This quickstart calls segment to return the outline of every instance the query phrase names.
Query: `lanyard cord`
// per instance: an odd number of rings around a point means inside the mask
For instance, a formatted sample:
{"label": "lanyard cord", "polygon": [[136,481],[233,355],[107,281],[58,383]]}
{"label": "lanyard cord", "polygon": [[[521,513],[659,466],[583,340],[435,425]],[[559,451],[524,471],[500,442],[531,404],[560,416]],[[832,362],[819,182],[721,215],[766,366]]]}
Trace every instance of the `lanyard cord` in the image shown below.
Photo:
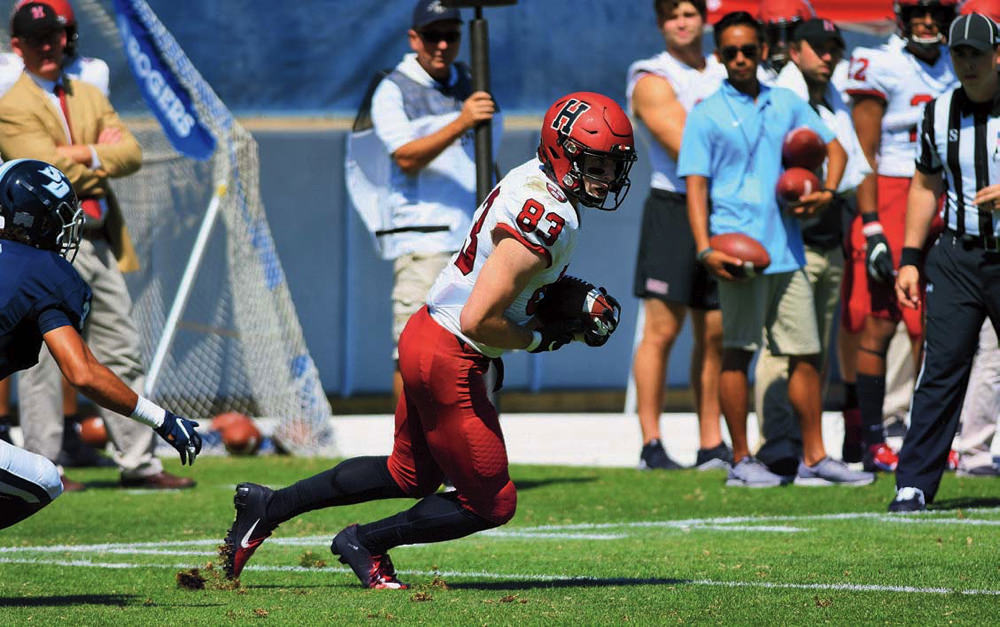
{"label": "lanyard cord", "polygon": [[[743,126],[743,119],[738,118],[727,94],[722,90],[723,98],[731,117],[734,126],[738,128],[745,142],[748,152],[748,158],[744,161],[743,179],[746,180],[746,176],[753,161],[756,152],[764,135],[766,126],[763,119],[759,123],[755,140],[751,142]],[[766,100],[760,112],[762,118],[763,118],[770,100]],[[753,114],[757,115],[756,104],[755,102]]]}

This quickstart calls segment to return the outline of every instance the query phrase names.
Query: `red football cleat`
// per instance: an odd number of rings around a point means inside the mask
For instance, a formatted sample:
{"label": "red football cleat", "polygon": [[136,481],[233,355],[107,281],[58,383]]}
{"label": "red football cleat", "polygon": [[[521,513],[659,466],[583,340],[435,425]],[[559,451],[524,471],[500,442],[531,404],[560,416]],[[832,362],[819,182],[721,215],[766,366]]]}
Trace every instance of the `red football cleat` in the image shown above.
{"label": "red football cleat", "polygon": [[884,472],[894,472],[898,463],[898,455],[885,442],[870,446],[864,455],[863,465],[865,470],[871,472],[879,471]]}
{"label": "red football cleat", "polygon": [[959,466],[960,456],[956,450],[952,449],[948,454],[947,463],[947,470],[952,471],[957,470]]}
{"label": "red football cleat", "polygon": [[397,579],[393,563],[387,553],[374,555],[361,543],[358,537],[358,525],[354,524],[347,527],[337,534],[331,543],[331,552],[339,557],[339,561],[350,566],[358,578],[363,587],[373,589],[409,589],[408,585]]}
{"label": "red football cleat", "polygon": [[248,561],[255,551],[270,535],[277,526],[270,521],[266,514],[267,504],[273,493],[268,487],[250,483],[242,483],[237,486],[234,502],[237,515],[224,540],[224,545],[220,547],[225,575],[229,579],[237,579]]}

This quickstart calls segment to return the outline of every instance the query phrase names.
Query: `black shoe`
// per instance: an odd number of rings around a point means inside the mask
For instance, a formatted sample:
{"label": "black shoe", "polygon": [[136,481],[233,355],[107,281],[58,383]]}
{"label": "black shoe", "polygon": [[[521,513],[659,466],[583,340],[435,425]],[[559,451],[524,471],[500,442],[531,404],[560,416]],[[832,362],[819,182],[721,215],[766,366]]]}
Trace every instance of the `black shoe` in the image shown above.
{"label": "black shoe", "polygon": [[273,490],[253,483],[242,483],[237,486],[234,501],[236,515],[233,523],[228,531],[221,549],[226,578],[237,579],[245,565],[256,550],[278,525],[271,523],[266,514],[267,505],[273,494]]}
{"label": "black shoe", "polygon": [[0,423],[0,440],[1,440],[9,444],[13,444],[11,436],[11,424]]}
{"label": "black shoe", "polygon": [[331,544],[331,552],[339,557],[339,561],[350,566],[360,581],[363,587],[373,589],[408,589],[408,585],[397,580],[394,566],[388,554],[372,555],[367,548],[362,545],[358,536],[358,524],[348,526],[336,535]]}
{"label": "black shoe", "polygon": [[927,510],[923,491],[918,488],[910,487],[898,488],[895,499],[888,505],[888,511],[895,513],[918,512]]}
{"label": "black shoe", "polygon": [[639,469],[650,469],[673,470],[684,469],[682,466],[669,457],[659,439],[654,438],[649,443],[644,445],[642,449],[640,458]]}
{"label": "black shoe", "polygon": [[698,449],[695,467],[699,470],[722,469],[728,469],[732,462],[732,455],[731,451],[723,441],[717,446],[707,449]]}

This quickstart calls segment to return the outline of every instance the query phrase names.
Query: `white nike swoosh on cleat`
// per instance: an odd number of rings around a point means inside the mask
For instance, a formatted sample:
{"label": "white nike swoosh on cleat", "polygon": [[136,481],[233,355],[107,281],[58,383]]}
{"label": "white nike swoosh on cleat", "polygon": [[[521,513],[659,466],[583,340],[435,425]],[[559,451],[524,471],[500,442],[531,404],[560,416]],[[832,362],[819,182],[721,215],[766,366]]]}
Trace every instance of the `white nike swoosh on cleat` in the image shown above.
{"label": "white nike swoosh on cleat", "polygon": [[256,527],[260,520],[260,518],[258,518],[247,532],[243,538],[240,544],[242,548],[250,548],[248,542],[252,533]]}

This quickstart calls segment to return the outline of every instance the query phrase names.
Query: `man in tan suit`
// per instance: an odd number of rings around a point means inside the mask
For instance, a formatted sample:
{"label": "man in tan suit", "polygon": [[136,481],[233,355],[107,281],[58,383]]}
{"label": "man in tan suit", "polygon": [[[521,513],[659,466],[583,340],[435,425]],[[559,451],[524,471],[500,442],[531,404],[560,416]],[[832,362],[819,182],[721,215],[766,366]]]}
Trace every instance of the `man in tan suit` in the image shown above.
{"label": "man in tan suit", "polygon": [[[100,91],[89,84],[67,78],[61,70],[66,41],[65,24],[47,4],[32,2],[19,7],[11,20],[11,46],[24,62],[25,72],[0,101],[0,155],[3,159],[32,158],[52,163],[65,173],[72,183],[87,216],[81,245],[74,266],[93,290],[93,301],[85,329],[85,337],[97,358],[137,392],[142,390],[144,377],[139,334],[130,314],[132,305],[122,273],[138,269],[138,261],[108,179],[137,172],[141,164],[141,147]],[[61,446],[63,430],[60,371],[46,349],[42,348],[39,364],[18,377],[20,415],[26,448],[55,461]],[[144,426],[105,410],[102,415],[115,448],[114,460],[120,469],[123,487],[178,488],[194,486],[193,480],[165,473],[154,453],[154,433]],[[64,479],[70,489],[84,487]]]}

